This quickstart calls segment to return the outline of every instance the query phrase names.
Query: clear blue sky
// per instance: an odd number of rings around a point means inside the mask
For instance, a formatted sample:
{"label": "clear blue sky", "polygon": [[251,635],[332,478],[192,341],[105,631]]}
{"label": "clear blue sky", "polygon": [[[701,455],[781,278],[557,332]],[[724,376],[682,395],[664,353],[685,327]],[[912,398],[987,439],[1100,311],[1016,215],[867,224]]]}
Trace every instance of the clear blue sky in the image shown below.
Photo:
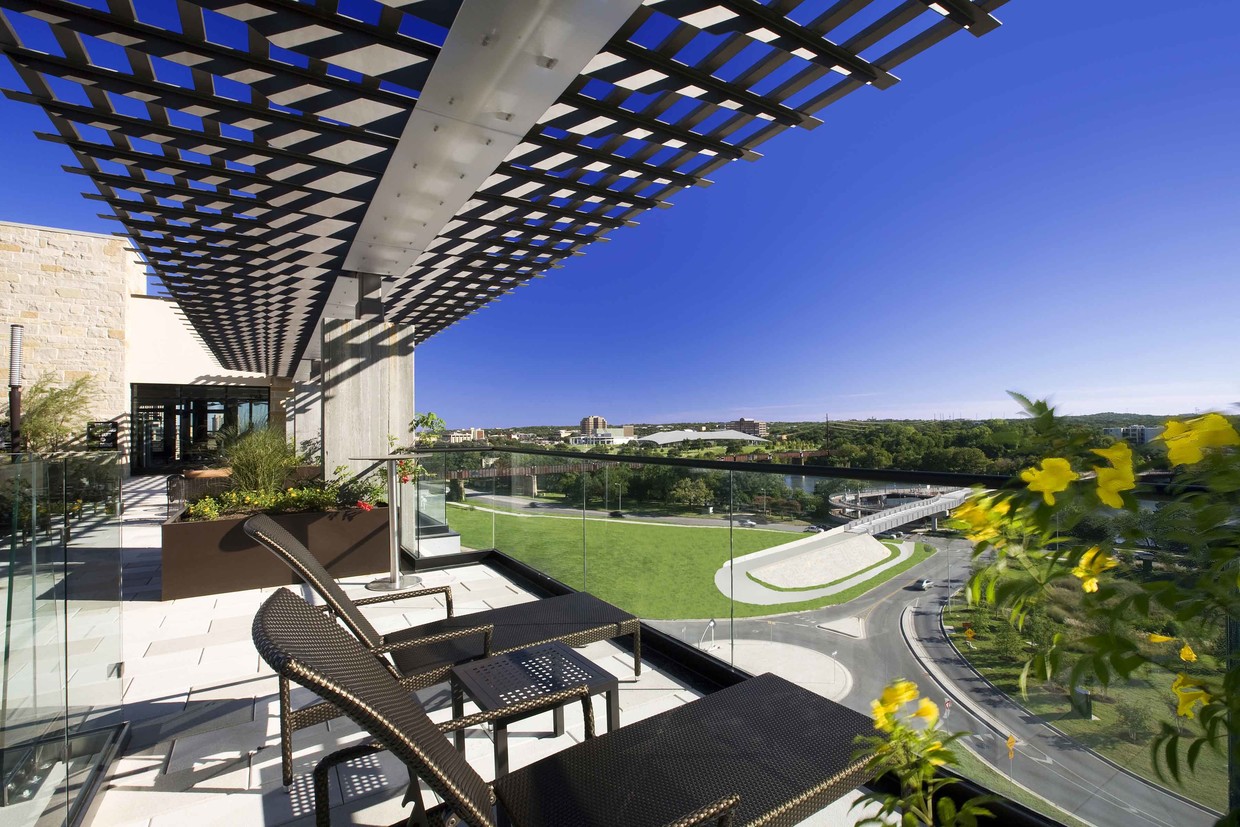
{"label": "clear blue sky", "polygon": [[[1088,0],[1015,0],[996,13],[1005,26],[980,39],[958,34],[898,69],[902,82],[887,91],[863,89],[824,112],[825,124],[814,132],[791,131],[763,146],[760,162],[732,164],[714,175],[715,187],[681,192],[671,210],[650,212],[631,228],[425,343],[417,353],[417,408],[439,412],[453,427],[567,423],[598,413],[617,423],[691,420],[1012,415],[1006,388],[1053,398],[1067,414],[1112,410],[1159,413],[1226,408],[1240,398],[1240,33],[1240,4],[1234,0]],[[59,171],[69,152],[35,140],[31,132],[50,128],[40,112],[3,100],[0,104],[0,219],[99,231],[117,229],[77,194],[85,180]]]}

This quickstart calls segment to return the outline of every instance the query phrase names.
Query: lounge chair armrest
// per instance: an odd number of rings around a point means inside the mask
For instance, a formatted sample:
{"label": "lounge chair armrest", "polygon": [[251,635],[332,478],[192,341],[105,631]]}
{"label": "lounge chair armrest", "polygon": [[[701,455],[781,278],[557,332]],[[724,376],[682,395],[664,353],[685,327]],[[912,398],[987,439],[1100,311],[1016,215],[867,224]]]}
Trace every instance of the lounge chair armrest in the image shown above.
{"label": "lounge chair armrest", "polygon": [[355,606],[362,606],[393,601],[401,599],[439,594],[444,594],[448,617],[453,617],[453,604],[451,586],[444,585],[422,589],[402,591],[353,601]]}
{"label": "lounge chair armrest", "polygon": [[729,794],[714,802],[665,824],[664,827],[696,827],[717,819],[717,827],[731,827],[733,820],[734,810],[740,799],[739,794]]}
{"label": "lounge chair armrest", "polygon": [[424,645],[430,645],[472,635],[483,634],[483,657],[491,657],[491,641],[494,628],[494,624],[481,624],[479,625],[410,639],[371,648],[373,654],[380,655]]}
{"label": "lounge chair armrest", "polygon": [[441,732],[447,733],[468,727],[517,715],[548,709],[554,709],[576,699],[582,701],[586,738],[594,737],[595,729],[593,706],[590,699],[591,693],[587,685],[576,686],[500,708],[477,713],[457,719],[450,720],[437,725]]}

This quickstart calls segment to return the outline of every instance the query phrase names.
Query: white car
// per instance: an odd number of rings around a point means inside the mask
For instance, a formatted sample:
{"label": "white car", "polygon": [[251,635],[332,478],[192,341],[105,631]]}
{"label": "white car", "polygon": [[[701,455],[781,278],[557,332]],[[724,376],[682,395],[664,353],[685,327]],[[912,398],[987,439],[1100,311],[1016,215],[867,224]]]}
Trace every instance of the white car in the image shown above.
{"label": "white car", "polygon": [[744,527],[753,527],[757,525],[755,521],[748,519],[741,519],[736,521],[736,525]]}

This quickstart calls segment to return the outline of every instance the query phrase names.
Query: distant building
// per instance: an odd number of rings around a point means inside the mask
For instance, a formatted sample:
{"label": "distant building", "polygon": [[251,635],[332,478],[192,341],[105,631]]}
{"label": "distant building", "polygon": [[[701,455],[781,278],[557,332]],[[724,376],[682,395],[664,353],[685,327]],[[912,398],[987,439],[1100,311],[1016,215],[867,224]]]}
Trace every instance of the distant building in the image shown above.
{"label": "distant building", "polygon": [[597,431],[608,428],[608,424],[605,418],[601,416],[586,416],[580,422],[580,430],[582,435],[589,436],[595,434]]}
{"label": "distant building", "polygon": [[769,433],[767,422],[743,418],[743,417],[734,422],[728,423],[727,428],[733,430],[753,436],[766,438]]}
{"label": "distant building", "polygon": [[1141,445],[1150,442],[1160,435],[1164,429],[1162,426],[1129,425],[1127,426],[1102,429],[1104,435],[1110,436],[1118,440],[1123,440],[1133,445]]}
{"label": "distant building", "polygon": [[467,428],[449,432],[446,436],[449,444],[458,444],[468,442],[482,442],[486,441],[486,434],[483,429],[473,428]]}
{"label": "distant building", "polygon": [[591,434],[579,434],[570,438],[570,443],[574,445],[620,445],[633,441],[632,426],[625,428],[600,429]]}
{"label": "distant building", "polygon": [[656,432],[640,438],[638,442],[654,444],[661,446],[689,441],[744,441],[754,443],[767,441],[758,437],[732,429],[727,430],[705,431],[684,430]]}

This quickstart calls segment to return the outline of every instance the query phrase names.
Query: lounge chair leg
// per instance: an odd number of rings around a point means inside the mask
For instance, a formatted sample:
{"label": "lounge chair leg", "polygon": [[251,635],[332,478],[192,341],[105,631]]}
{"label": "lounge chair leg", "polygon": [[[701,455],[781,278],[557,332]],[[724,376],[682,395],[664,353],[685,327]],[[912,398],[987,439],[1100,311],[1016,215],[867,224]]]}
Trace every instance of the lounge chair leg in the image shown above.
{"label": "lounge chair leg", "polygon": [[641,658],[641,637],[640,628],[633,633],[634,663],[634,670],[635,676],[640,677],[642,669]]}
{"label": "lounge chair leg", "polygon": [[286,677],[279,677],[279,686],[280,736],[282,782],[286,789],[290,788],[293,782],[292,759],[291,691],[290,682]]}

